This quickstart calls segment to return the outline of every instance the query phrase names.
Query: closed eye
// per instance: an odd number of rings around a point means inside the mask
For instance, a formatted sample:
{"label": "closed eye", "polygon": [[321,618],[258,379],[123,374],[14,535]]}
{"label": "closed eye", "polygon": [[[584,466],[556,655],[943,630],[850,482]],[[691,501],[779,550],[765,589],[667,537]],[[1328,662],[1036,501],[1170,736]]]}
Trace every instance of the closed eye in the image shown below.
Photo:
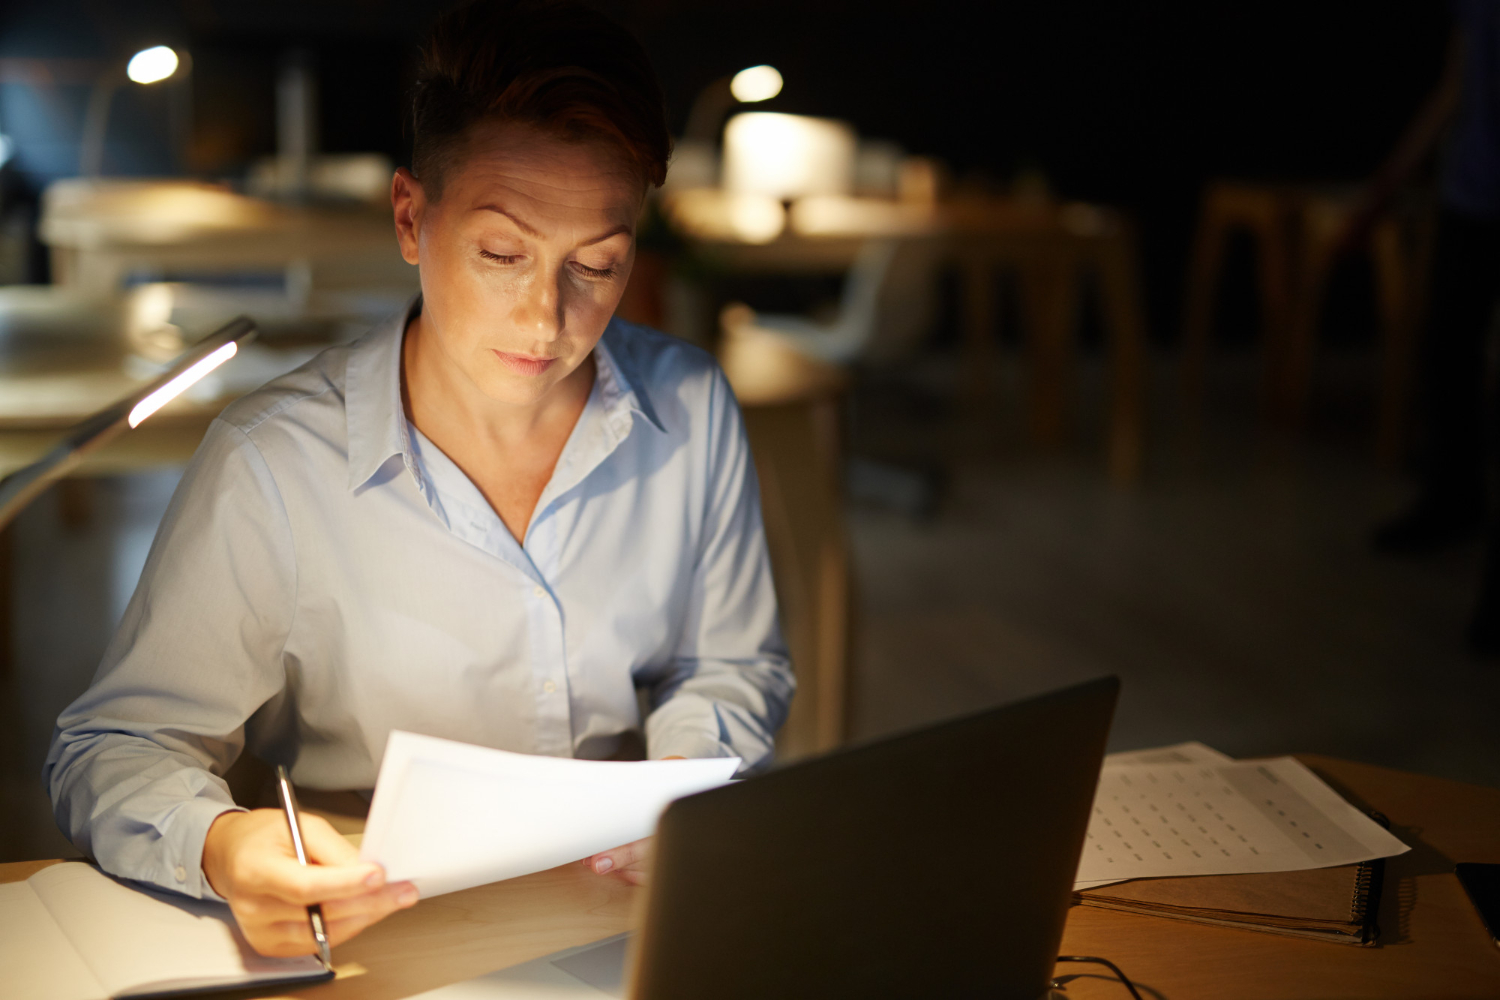
{"label": "closed eye", "polygon": [[506,255],[496,254],[484,249],[479,249],[479,255],[484,259],[499,263],[508,264],[517,262],[521,259],[521,255]]}
{"label": "closed eye", "polygon": [[590,278],[602,279],[606,279],[614,276],[617,270],[613,267],[600,269],[591,267],[580,262],[574,261],[573,266],[581,273]]}

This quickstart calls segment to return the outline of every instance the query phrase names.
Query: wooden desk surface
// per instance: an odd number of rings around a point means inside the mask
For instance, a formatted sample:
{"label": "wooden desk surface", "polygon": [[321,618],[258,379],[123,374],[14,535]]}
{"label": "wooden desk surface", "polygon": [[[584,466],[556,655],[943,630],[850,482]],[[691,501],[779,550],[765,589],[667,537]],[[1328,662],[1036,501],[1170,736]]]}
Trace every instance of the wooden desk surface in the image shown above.
{"label": "wooden desk surface", "polygon": [[[1381,911],[1382,943],[1378,948],[1362,948],[1078,907],[1071,911],[1062,953],[1104,956],[1118,963],[1142,988],[1142,995],[1163,1000],[1304,998],[1308,1000],[1500,997],[1500,958],[1451,871],[1453,861],[1500,862],[1500,791],[1327,758],[1308,756],[1301,758],[1355,802],[1385,811],[1396,833],[1415,849],[1389,862]],[[365,972],[289,995],[317,1000],[394,1000],[629,929],[637,891],[616,880],[571,866],[431,899],[385,921],[336,951],[337,967],[361,966]],[[1061,965],[1068,998],[1124,1000],[1124,989],[1089,966]],[[15,881],[55,861],[0,864],[0,881]],[[280,996],[262,992],[239,996]]]}

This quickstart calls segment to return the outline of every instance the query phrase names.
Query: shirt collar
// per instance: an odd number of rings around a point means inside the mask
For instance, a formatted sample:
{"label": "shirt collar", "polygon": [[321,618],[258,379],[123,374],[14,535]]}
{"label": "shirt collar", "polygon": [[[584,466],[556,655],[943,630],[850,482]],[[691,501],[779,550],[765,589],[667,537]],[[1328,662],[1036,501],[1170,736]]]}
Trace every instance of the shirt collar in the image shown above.
{"label": "shirt collar", "polygon": [[420,307],[419,295],[413,297],[404,308],[376,326],[352,345],[347,366],[345,392],[349,464],[349,489],[353,491],[364,485],[394,456],[401,456],[409,470],[414,467],[414,460],[401,399],[401,349],[407,324]]}
{"label": "shirt collar", "polygon": [[[404,332],[411,318],[420,308],[420,296],[416,296],[401,310],[379,324],[351,347],[346,377],[346,405],[349,461],[349,490],[354,491],[369,481],[392,457],[399,456],[414,476],[416,463],[401,399],[400,373]],[[638,412],[650,426],[665,432],[640,378],[629,342],[629,332],[621,321],[612,318],[595,349],[597,390],[606,424],[622,437],[627,429],[619,425],[624,416]]]}
{"label": "shirt collar", "polygon": [[594,351],[601,404],[607,420],[613,421],[617,414],[638,413],[656,430],[665,432],[665,427],[657,415],[639,373],[631,347],[629,325],[612,318]]}

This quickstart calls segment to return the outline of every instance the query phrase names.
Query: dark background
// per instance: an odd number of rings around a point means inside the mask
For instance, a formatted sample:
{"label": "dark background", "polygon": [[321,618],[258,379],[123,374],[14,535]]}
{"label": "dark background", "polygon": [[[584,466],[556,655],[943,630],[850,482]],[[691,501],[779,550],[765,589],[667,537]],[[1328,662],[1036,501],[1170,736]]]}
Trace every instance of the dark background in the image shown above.
{"label": "dark background", "polygon": [[[1372,172],[1437,78],[1449,35],[1446,5],[1425,0],[1364,4],[1065,0],[987,3],[746,0],[736,3],[692,3],[679,0],[613,0],[599,4],[638,33],[660,71],[672,126],[680,130],[694,96],[707,82],[748,65],[768,61],[783,70],[787,88],[768,108],[849,119],[864,136],[893,139],[911,151],[947,159],[960,182],[1000,187],[1022,170],[1042,171],[1059,195],[1114,203],[1132,211],[1140,227],[1154,337],[1170,342],[1196,201],[1204,179],[1221,175],[1352,182]],[[403,161],[402,99],[424,27],[444,3],[370,0],[11,0],[0,16],[0,57],[116,58],[157,42],[184,47],[193,55],[193,72],[174,97],[166,88],[128,87],[117,99],[107,156],[108,172],[239,177],[253,158],[274,152],[274,81],[278,64],[294,47],[312,52],[321,85],[323,150],[330,152],[377,150]],[[0,83],[0,126],[17,144],[13,170],[31,190],[72,169],[87,86],[58,83],[43,103],[9,79]],[[186,98],[188,126],[172,138],[173,101],[180,115]]]}

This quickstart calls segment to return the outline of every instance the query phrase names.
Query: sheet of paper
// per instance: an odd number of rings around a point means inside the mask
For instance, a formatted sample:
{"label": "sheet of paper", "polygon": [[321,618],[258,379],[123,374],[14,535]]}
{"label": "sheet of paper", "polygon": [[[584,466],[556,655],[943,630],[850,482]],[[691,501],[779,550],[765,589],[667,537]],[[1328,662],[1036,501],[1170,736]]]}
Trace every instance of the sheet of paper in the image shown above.
{"label": "sheet of paper", "polygon": [[1234,759],[1196,740],[1168,746],[1113,753],[1104,758],[1105,766],[1124,764],[1217,763],[1229,763]]}
{"label": "sheet of paper", "polygon": [[[101,989],[95,996],[127,997],[165,992],[299,979],[322,974],[321,964],[311,956],[292,959],[267,958],[254,952],[240,933],[226,905],[148,890],[121,882],[84,863],[70,862],[43,868],[25,883]],[[27,930],[28,939],[43,944],[34,931]],[[48,933],[46,947],[56,951],[56,943]],[[7,908],[15,901],[5,896],[0,905]]]}
{"label": "sheet of paper", "polygon": [[[1105,756],[1104,766],[1127,764],[1219,763],[1232,763],[1233,758],[1198,741],[1189,741],[1174,745],[1113,753]],[[1108,878],[1074,882],[1074,892],[1128,880],[1123,878]]]}
{"label": "sheet of paper", "polygon": [[544,870],[651,835],[660,814],[673,799],[727,783],[741,762],[736,758],[632,762],[589,761],[520,754],[398,731],[388,741],[361,846],[361,858],[383,864],[391,881],[412,880],[426,897]]}
{"label": "sheet of paper", "polygon": [[91,973],[28,882],[0,884],[0,971],[0,995],[30,998],[34,1000],[102,1000],[109,994]]}
{"label": "sheet of paper", "polygon": [[1150,764],[1110,763],[1103,768],[1077,878],[1080,883],[1102,884],[1132,878],[1302,870],[1352,863],[1404,853],[1409,848],[1352,806],[1294,758],[1259,761]]}

